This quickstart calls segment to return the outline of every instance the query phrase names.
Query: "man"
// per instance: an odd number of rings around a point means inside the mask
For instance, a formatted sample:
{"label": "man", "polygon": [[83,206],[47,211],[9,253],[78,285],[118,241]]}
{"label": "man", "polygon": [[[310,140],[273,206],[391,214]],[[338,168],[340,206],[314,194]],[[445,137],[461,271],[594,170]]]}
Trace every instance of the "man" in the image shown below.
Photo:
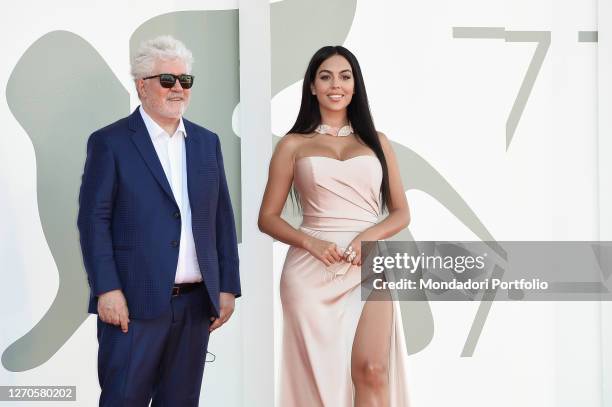
{"label": "man", "polygon": [[147,406],[152,398],[153,406],[197,406],[199,397],[209,333],[226,322],[234,311],[234,298],[240,296],[237,244],[233,214],[227,186],[219,140],[216,134],[183,118],[183,113],[188,105],[194,79],[191,75],[192,54],[182,43],[169,36],[162,36],[143,43],[132,59],[132,73],[141,104],[131,115],[93,133],[88,140],[87,155],[80,193],[78,222],[83,258],[91,290],[89,312],[98,314],[98,374],[101,387],[100,406]]}

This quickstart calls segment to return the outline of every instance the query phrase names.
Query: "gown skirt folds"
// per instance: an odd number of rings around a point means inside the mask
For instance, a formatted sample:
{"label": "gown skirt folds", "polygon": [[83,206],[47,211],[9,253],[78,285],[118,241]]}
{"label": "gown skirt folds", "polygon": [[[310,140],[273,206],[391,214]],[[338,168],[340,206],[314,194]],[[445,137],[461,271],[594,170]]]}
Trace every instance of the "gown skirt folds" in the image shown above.
{"label": "gown skirt folds", "polygon": [[[287,253],[281,277],[280,292],[283,311],[283,341],[280,377],[279,407],[352,407],[354,400],[354,389],[351,377],[351,353],[357,327],[365,301],[361,299],[361,268],[342,261],[328,267],[305,250],[292,246]],[[359,233],[375,224],[380,214],[380,187],[382,179],[382,169],[376,156],[362,155],[343,161],[321,156],[303,157],[295,161],[294,180],[303,212],[303,221],[300,230],[318,239],[334,242],[344,250]],[[390,402],[392,407],[408,407],[407,368],[407,354],[399,306],[393,301],[393,314],[391,331],[389,368]]]}

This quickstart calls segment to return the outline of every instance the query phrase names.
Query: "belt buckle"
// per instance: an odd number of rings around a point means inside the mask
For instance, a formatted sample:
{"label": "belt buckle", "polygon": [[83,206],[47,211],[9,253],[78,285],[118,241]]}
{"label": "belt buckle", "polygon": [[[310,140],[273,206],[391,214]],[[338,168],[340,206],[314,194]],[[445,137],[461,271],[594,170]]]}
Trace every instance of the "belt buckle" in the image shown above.
{"label": "belt buckle", "polygon": [[178,286],[173,286],[172,291],[172,297],[178,296],[180,293],[180,287]]}

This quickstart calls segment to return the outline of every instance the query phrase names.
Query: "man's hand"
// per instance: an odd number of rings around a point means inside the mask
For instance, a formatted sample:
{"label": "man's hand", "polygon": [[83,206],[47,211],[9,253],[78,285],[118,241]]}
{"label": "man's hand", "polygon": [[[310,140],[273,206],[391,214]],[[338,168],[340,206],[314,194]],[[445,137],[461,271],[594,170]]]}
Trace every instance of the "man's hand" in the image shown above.
{"label": "man's hand", "polygon": [[98,304],[97,308],[99,317],[103,322],[121,327],[121,329],[124,333],[128,333],[129,313],[126,300],[121,290],[117,289],[101,294],[98,299]]}
{"label": "man's hand", "polygon": [[209,333],[216,329],[223,325],[231,316],[234,310],[235,304],[235,298],[234,294],[222,292],[220,294],[220,317],[218,318],[211,317],[212,323],[209,328]]}

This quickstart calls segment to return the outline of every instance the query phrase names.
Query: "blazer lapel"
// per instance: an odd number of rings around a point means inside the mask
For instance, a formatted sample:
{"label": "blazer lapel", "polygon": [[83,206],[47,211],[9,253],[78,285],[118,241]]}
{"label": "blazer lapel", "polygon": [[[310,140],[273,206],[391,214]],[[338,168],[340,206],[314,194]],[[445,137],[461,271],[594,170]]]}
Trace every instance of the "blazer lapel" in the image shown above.
{"label": "blazer lapel", "polygon": [[136,146],[143,159],[159,184],[169,197],[174,201],[175,201],[170,185],[166,177],[152,142],[138,108],[132,113],[129,119],[129,127],[133,132],[131,136],[132,140]]}
{"label": "blazer lapel", "polygon": [[193,126],[187,120],[183,119],[187,136],[185,140],[186,158],[187,180],[189,198],[192,205],[194,204],[194,199],[196,196],[195,191],[198,191],[198,185],[201,190],[203,184],[199,178],[198,164],[201,158],[201,150],[200,141],[197,135],[197,129]]}

